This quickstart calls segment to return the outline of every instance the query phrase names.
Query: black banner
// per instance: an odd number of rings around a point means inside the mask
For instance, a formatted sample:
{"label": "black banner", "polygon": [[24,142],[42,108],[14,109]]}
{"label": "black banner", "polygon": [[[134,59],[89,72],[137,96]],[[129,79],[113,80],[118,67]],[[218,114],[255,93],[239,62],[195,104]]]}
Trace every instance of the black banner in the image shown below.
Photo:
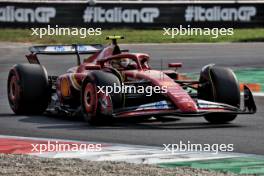
{"label": "black banner", "polygon": [[0,24],[1,28],[9,27],[22,28],[47,26],[49,24],[52,26],[87,27],[118,28],[155,28],[184,26],[191,25],[191,27],[234,27],[238,28],[247,27],[264,27],[264,4],[256,3],[215,4],[217,3],[207,4],[196,3],[190,4],[145,4],[141,3],[135,4],[98,4],[92,5],[84,3],[14,3],[0,2]]}

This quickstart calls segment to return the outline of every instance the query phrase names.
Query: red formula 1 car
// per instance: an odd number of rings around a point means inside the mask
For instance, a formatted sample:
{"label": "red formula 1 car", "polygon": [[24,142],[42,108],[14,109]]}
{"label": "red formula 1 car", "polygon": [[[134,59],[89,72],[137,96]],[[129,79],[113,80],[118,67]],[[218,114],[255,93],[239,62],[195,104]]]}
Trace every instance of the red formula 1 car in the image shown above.
{"label": "red formula 1 car", "polygon": [[[10,70],[8,78],[8,97],[11,108],[17,114],[41,114],[45,112],[62,113],[75,116],[81,114],[87,122],[94,123],[104,122],[109,119],[127,117],[138,117],[143,118],[154,117],[161,118],[164,116],[202,116],[208,121],[212,123],[226,123],[235,119],[238,114],[254,114],[256,111],[256,106],[251,92],[248,87],[244,86],[244,107],[240,109],[240,92],[238,82],[234,74],[230,69],[216,66],[212,64],[205,66],[201,71],[199,80],[185,80],[177,71],[163,71],[151,69],[149,65],[149,55],[141,53],[131,53],[125,50],[121,50],[117,44],[117,39],[122,37],[113,36],[107,38],[112,40],[111,44],[105,47],[101,45],[64,45],[36,46],[30,47],[31,54],[26,56],[30,64],[17,64]],[[69,69],[65,74],[58,76],[52,76],[48,74],[44,66],[41,65],[37,56],[39,54],[77,54],[77,66]],[[81,63],[80,54],[92,54],[87,58]],[[179,68],[181,63],[170,63],[169,67]]]}

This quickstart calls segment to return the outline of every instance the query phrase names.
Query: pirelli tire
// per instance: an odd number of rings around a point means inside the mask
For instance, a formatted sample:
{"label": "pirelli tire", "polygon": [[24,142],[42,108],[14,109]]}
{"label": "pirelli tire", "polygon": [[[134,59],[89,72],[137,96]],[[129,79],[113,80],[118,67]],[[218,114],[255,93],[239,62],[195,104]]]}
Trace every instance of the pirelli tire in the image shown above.
{"label": "pirelli tire", "polygon": [[[240,107],[240,90],[238,81],[235,75],[232,70],[228,68],[220,67],[213,65],[208,65],[203,68],[201,72],[199,81],[201,82],[200,86],[198,88],[198,98],[201,99],[216,102],[223,103],[237,107]],[[215,114],[206,115],[204,118],[209,122],[215,124],[221,124],[228,123],[232,121],[236,118],[237,114],[225,114],[213,113]]]}
{"label": "pirelli tire", "polygon": [[[90,73],[87,76],[84,80],[82,84],[81,95],[81,104],[83,113],[83,117],[85,121],[92,125],[102,125],[112,123],[114,119],[112,118],[112,114],[108,115],[102,114],[100,111],[100,103],[97,98],[98,94],[97,93],[99,89],[98,88],[98,87],[109,86],[121,86],[121,82],[119,78],[115,75],[112,73],[107,72],[100,70],[95,70]],[[124,95],[120,92],[121,93],[117,93],[111,92],[110,95],[113,108],[113,110],[122,107],[124,102]]]}
{"label": "pirelli tire", "polygon": [[7,86],[7,93],[10,106],[14,113],[17,114],[29,115],[34,114],[42,114],[46,109],[48,105],[50,98],[50,87],[48,81],[48,76],[45,67],[37,64],[16,64],[9,72]]}

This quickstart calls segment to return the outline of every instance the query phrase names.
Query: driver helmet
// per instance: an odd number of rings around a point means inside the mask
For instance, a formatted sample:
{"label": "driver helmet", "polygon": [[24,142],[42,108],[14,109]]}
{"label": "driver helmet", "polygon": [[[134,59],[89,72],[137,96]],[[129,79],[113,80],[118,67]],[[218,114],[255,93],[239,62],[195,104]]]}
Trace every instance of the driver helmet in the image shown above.
{"label": "driver helmet", "polygon": [[122,58],[120,61],[120,66],[124,68],[127,68],[130,62],[129,58]]}

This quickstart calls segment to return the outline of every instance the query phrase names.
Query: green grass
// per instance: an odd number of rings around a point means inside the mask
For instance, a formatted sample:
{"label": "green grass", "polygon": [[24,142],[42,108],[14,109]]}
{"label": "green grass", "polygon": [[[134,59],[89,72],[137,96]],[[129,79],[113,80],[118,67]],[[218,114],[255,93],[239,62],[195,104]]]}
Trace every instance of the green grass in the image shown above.
{"label": "green grass", "polygon": [[249,157],[238,157],[230,158],[216,159],[210,160],[194,161],[178,162],[172,163],[174,162],[168,163],[164,163],[158,164],[162,167],[172,168],[179,167],[189,167],[199,169],[205,169],[219,171],[225,173],[245,174],[258,175],[263,175],[264,173],[264,169],[263,164],[264,166],[264,161],[263,157],[251,157],[247,156]]}
{"label": "green grass", "polygon": [[[239,81],[245,83],[257,83],[261,85],[261,91],[264,92],[264,78],[263,80],[264,73],[264,69],[262,68],[250,68],[246,69],[240,69],[235,71],[235,73],[237,76]],[[253,75],[255,76],[252,76]]]}
{"label": "green grass", "polygon": [[173,39],[168,36],[164,36],[163,33],[164,31],[162,29],[158,30],[146,30],[124,29],[120,29],[102,30],[102,36],[89,36],[83,39],[78,36],[44,36],[43,38],[39,38],[39,36],[31,36],[32,31],[29,29],[0,29],[0,41],[17,42],[43,43],[59,43],[63,44],[78,43],[105,43],[105,37],[109,35],[115,35],[113,34],[125,36],[125,40],[122,41],[122,43],[165,43],[196,42],[241,42],[260,41],[264,41],[264,28],[258,28],[256,29],[234,29],[234,35],[230,36],[221,36],[216,39],[213,39],[212,36],[177,36]]}

